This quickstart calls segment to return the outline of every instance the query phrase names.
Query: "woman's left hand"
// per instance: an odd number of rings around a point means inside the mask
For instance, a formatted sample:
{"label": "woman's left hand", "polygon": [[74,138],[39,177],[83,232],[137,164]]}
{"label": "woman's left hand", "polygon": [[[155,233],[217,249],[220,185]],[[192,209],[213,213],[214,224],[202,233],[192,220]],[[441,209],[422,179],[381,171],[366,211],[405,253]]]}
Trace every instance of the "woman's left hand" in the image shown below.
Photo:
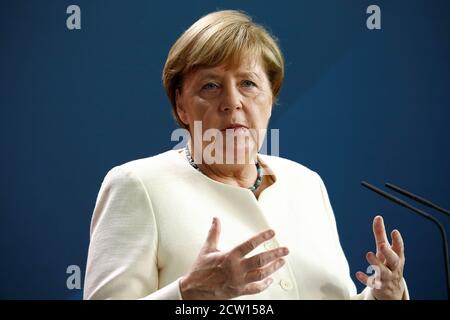
{"label": "woman's left hand", "polygon": [[356,274],[357,279],[362,283],[372,288],[374,297],[379,300],[401,300],[405,291],[405,285],[403,279],[403,273],[405,261],[403,238],[398,230],[391,231],[392,246],[388,241],[382,216],[376,216],[373,221],[373,231],[376,243],[376,254],[369,252],[366,255],[366,259],[375,271],[375,275],[369,276],[359,270]]}

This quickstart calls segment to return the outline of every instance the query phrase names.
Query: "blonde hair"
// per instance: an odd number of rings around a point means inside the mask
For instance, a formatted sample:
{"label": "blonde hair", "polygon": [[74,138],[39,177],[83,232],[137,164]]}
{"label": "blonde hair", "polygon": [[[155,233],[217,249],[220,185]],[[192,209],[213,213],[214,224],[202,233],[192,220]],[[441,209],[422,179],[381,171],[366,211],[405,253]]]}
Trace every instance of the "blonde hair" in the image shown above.
{"label": "blonde hair", "polygon": [[184,75],[196,68],[203,67],[215,67],[225,63],[237,64],[244,56],[261,58],[268,78],[270,82],[274,103],[278,97],[284,77],[284,59],[276,39],[264,27],[253,22],[249,16],[242,12],[234,10],[224,10],[211,13],[198,20],[182,34],[170,49],[163,71],[162,80],[167,95],[172,105],[172,112],[178,124],[182,127],[187,128],[176,113],[176,90],[181,88]]}

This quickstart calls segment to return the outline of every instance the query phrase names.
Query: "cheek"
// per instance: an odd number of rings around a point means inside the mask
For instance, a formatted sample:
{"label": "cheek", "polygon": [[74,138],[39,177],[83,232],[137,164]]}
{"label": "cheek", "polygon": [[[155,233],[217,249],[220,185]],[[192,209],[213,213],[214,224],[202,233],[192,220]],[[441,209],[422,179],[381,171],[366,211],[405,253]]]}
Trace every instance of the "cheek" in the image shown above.
{"label": "cheek", "polygon": [[254,113],[254,120],[257,121],[257,125],[260,127],[266,126],[269,119],[271,115],[272,109],[272,99],[270,95],[265,94],[261,94],[256,97],[255,97],[252,110]]}
{"label": "cheek", "polygon": [[218,123],[220,123],[220,116],[217,112],[218,108],[217,107],[217,103],[214,101],[207,100],[198,96],[194,96],[191,101],[189,108],[189,116],[190,122],[201,121],[202,125],[203,131],[212,128],[216,128]]}
{"label": "cheek", "polygon": [[188,111],[190,115],[190,118],[194,120],[201,120],[206,113],[210,110],[211,110],[211,104],[206,100],[198,96],[194,96],[189,103],[189,106]]}

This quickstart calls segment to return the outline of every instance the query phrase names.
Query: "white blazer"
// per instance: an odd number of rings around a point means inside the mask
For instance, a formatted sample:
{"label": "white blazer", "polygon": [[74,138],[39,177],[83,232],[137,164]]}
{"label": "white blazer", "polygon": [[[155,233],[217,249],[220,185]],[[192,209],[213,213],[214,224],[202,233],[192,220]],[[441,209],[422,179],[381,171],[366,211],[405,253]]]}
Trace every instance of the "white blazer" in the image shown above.
{"label": "white blazer", "polygon": [[[340,244],[334,216],[324,184],[318,174],[295,162],[275,156],[259,155],[260,160],[271,168],[276,177],[276,182],[262,192],[257,200],[250,190],[217,182],[191,167],[187,160],[183,149],[171,150],[155,156],[129,162],[111,169],[104,179],[97,198],[91,224],[90,241],[84,289],[84,299],[181,299],[179,288],[179,279],[188,272],[205,241],[214,216],[219,217],[222,225],[219,246],[219,250],[229,250],[264,229],[274,228],[276,236],[253,251],[251,255],[280,246],[287,246],[290,252],[283,267],[271,276],[274,280],[268,289],[256,295],[241,296],[236,299],[374,299],[369,287],[359,294],[350,276],[348,263]],[[407,291],[404,298],[409,299]]]}

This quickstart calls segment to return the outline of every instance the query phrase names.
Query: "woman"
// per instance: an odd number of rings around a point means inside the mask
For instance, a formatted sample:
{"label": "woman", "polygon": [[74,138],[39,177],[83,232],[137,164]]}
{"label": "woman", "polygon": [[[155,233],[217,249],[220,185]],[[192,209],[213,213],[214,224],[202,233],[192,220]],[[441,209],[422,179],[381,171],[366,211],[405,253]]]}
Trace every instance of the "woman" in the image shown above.
{"label": "woman", "polygon": [[194,23],[176,42],[170,50],[163,72],[163,82],[178,124],[189,131],[191,139],[186,148],[168,151],[153,157],[129,162],[111,169],[103,181],[93,214],[84,295],[86,299],[398,299],[408,299],[406,284],[403,278],[404,256],[403,242],[398,231],[392,233],[393,243],[389,245],[381,216],[376,217],[373,224],[377,253],[368,253],[367,260],[377,271],[375,281],[362,272],[355,274],[359,281],[369,286],[358,295],[349,273],[349,267],[339,241],[335,220],[325,187],[319,175],[299,164],[279,157],[258,154],[271,114],[272,106],[280,90],[284,75],[283,57],[276,42],[263,27],[256,24],[244,13],[229,10],[211,13]]}

